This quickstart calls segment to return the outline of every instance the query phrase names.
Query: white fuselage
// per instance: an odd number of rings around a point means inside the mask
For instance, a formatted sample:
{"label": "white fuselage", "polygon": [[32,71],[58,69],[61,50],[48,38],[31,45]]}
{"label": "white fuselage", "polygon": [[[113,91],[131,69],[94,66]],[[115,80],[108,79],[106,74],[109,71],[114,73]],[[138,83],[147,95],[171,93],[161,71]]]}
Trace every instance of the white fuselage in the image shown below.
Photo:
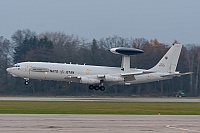
{"label": "white fuselage", "polygon": [[136,74],[134,76],[126,77],[122,76],[124,72],[124,74],[131,73],[139,73],[145,71],[144,69],[135,69],[131,68],[127,71],[122,71],[120,67],[113,67],[97,66],[85,65],[69,64],[57,63],[37,62],[21,62],[23,63],[19,63],[13,67],[7,69],[8,72],[17,77],[21,77],[25,79],[31,79],[48,80],[65,81],[70,82],[74,82],[90,84],[94,84],[97,82],[90,81],[86,82],[82,79],[89,79],[96,80],[98,81],[102,79],[106,82],[111,82],[115,84],[134,84],[150,82],[168,79],[171,79],[168,77],[161,77],[169,73],[165,72],[157,72],[145,74],[138,75]]}
{"label": "white fuselage", "polygon": [[183,75],[191,74],[191,72],[186,73],[182,73],[176,72],[176,69],[182,46],[181,44],[173,44],[167,52],[155,66],[148,70],[140,69],[136,69],[130,68],[130,52],[134,52],[136,51],[140,53],[143,52],[136,49],[124,48],[116,48],[109,50],[114,53],[118,53],[123,54],[121,67],[116,67],[96,66],[86,65],[66,64],[58,63],[36,62],[24,62],[15,64],[14,66],[6,69],[12,75],[17,77],[21,77],[25,79],[25,85],[29,85],[29,79],[50,80],[62,81],[89,84],[89,90],[94,90],[92,89],[104,91],[105,90],[104,83],[111,84],[109,85],[118,84],[123,84],[127,85],[134,84],[151,82],[169,79]]}

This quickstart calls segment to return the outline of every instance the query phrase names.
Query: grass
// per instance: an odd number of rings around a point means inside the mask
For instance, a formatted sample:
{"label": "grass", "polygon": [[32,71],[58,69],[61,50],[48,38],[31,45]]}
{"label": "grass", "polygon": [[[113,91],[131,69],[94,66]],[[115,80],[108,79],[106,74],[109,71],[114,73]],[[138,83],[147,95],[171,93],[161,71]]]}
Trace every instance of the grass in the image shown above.
{"label": "grass", "polygon": [[0,101],[0,114],[122,114],[129,115],[127,114],[138,115],[156,115],[160,113],[162,115],[200,115],[200,104],[198,103],[152,103],[130,102],[57,102],[53,102],[33,101]]}

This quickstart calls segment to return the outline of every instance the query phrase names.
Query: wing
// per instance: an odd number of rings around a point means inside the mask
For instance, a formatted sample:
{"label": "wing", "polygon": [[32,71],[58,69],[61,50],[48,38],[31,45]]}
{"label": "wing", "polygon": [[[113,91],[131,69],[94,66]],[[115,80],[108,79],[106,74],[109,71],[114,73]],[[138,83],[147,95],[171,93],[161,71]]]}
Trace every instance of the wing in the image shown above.
{"label": "wing", "polygon": [[153,73],[152,71],[141,71],[137,72],[128,73],[108,74],[92,75],[84,75],[80,76],[76,75],[67,75],[64,79],[66,80],[64,81],[70,82],[74,82],[88,84],[98,84],[102,82],[100,81],[103,81],[107,83],[123,83],[127,81],[134,80],[135,80],[135,75],[140,75],[144,74]]}
{"label": "wing", "polygon": [[133,77],[135,75],[141,75],[145,74],[154,73],[153,71],[140,71],[140,72],[126,73],[122,73],[121,76],[124,77]]}
{"label": "wing", "polygon": [[69,75],[64,78],[64,79],[69,82],[74,82],[86,84],[99,84],[101,81],[101,79],[96,76],[98,75],[89,75],[85,76],[87,75],[81,76],[73,75]]}

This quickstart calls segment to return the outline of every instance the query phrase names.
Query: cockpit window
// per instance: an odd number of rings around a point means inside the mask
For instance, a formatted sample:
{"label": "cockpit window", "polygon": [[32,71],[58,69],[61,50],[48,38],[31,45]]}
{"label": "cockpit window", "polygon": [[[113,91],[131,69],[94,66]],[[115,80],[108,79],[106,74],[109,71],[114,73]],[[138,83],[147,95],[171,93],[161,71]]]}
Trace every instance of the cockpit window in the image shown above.
{"label": "cockpit window", "polygon": [[14,64],[13,67],[20,67],[20,65],[16,64]]}

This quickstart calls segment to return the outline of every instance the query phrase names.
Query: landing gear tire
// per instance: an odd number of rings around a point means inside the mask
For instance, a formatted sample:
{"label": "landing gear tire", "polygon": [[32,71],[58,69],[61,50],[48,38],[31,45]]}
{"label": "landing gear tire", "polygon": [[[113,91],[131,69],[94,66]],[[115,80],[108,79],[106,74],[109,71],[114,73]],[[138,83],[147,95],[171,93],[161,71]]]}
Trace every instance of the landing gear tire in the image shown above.
{"label": "landing gear tire", "polygon": [[95,89],[94,88],[94,86],[93,85],[89,85],[88,89],[89,88],[91,90]]}
{"label": "landing gear tire", "polygon": [[103,86],[102,85],[99,89],[102,91],[105,91],[105,87]]}
{"label": "landing gear tire", "polygon": [[29,81],[27,80],[23,83],[26,85],[30,84],[29,83]]}
{"label": "landing gear tire", "polygon": [[101,88],[97,85],[93,87],[95,88],[94,89],[97,91]]}

